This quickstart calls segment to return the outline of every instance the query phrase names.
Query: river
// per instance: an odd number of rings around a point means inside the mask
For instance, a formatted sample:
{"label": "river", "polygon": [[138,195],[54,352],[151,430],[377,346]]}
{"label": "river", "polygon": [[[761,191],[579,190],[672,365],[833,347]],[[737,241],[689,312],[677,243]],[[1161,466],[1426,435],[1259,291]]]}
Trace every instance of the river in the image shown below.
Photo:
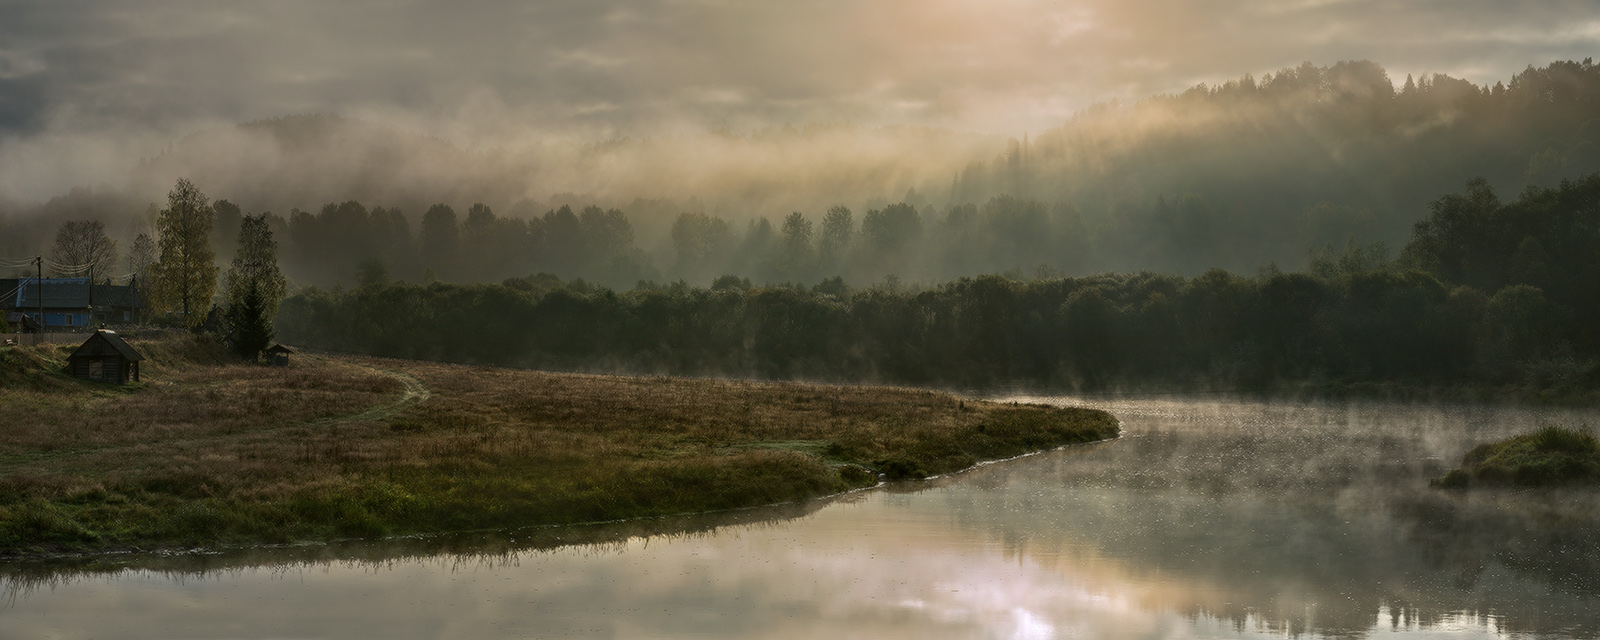
{"label": "river", "polygon": [[8,601],[0,604],[0,638],[1261,638],[1600,638],[1600,500],[1593,491],[1443,493],[1426,486],[1473,445],[1554,422],[1600,428],[1600,411],[1365,403],[1314,404],[1207,398],[1048,398],[1015,399],[1094,406],[1114,412],[1124,424],[1122,439],[1030,456],[919,483],[899,484],[812,503],[641,523],[152,557],[135,555],[0,567]]}

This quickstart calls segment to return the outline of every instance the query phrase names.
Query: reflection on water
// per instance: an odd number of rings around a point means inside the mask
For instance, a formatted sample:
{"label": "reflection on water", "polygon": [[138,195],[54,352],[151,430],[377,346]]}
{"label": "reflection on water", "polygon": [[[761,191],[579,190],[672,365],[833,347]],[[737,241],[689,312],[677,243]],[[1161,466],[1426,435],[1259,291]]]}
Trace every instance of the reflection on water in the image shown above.
{"label": "reflection on water", "polygon": [[1116,413],[1124,422],[1124,439],[991,465],[961,475],[802,505],[646,523],[166,558],[134,556],[3,568],[12,602],[0,611],[0,638],[181,637],[506,638],[618,637],[1131,638],[1380,637],[1596,637],[1600,630],[1600,501],[1591,492],[1443,494],[1425,486],[1473,445],[1554,421],[1600,425],[1597,413],[1370,404],[1313,405],[1144,399],[1086,401]]}

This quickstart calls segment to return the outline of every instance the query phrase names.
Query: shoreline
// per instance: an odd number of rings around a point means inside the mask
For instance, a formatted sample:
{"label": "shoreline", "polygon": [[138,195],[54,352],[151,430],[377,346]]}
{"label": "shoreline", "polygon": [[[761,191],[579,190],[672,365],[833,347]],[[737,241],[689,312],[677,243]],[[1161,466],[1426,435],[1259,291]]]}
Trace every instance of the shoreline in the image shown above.
{"label": "shoreline", "polygon": [[[580,536],[553,544],[539,544],[552,539],[562,541],[560,533],[661,522],[728,518],[727,522],[694,531],[713,531],[718,528],[768,519],[747,521],[736,518],[741,514],[794,508],[809,514],[842,498],[897,487],[913,487],[917,484],[955,478],[984,467],[1084,446],[1120,441],[1122,435],[1104,439],[1066,444],[994,460],[981,460],[968,467],[919,479],[883,480],[872,486],[850,488],[836,493],[775,503],[741,506],[715,510],[677,513],[585,522],[528,525],[504,528],[410,533],[371,538],[349,537],[262,544],[221,545],[213,547],[168,547],[108,549],[28,555],[0,555],[0,566],[37,566],[58,563],[81,563],[93,568],[99,560],[142,557],[175,560],[233,556],[258,552],[315,551],[346,545],[381,545],[411,541],[420,543],[452,541],[465,538],[501,539],[526,542],[525,546],[505,550],[550,549],[578,545],[607,544],[635,539],[685,533],[671,528],[629,530],[612,539],[584,539]],[[126,562],[118,568],[142,568]],[[547,535],[524,535],[535,532]]]}

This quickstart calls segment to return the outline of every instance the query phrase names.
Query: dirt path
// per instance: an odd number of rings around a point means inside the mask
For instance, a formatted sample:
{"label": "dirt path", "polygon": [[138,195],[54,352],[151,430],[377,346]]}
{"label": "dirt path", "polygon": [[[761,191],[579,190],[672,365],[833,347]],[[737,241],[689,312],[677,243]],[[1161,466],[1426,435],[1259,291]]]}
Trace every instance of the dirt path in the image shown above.
{"label": "dirt path", "polygon": [[407,408],[431,398],[431,390],[414,376],[400,371],[364,366],[363,368],[376,374],[388,376],[402,383],[405,388],[403,396],[394,402],[373,406],[361,412],[344,416],[322,419],[312,424],[339,424],[352,422],[375,421],[386,419],[395,415]]}

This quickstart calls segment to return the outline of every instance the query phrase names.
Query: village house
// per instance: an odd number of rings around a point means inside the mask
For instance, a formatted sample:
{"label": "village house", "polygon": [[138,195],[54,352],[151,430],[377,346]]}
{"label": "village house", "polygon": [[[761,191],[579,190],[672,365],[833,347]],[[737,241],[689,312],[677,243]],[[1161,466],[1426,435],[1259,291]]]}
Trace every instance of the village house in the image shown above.
{"label": "village house", "polygon": [[[102,283],[92,283],[86,278],[45,278],[42,282],[36,278],[0,279],[0,293],[7,293],[0,300],[0,311],[5,311],[9,322],[13,314],[21,314],[36,323],[42,323],[45,331],[70,331],[86,329],[97,324],[120,324],[138,321],[144,306],[135,283],[131,279],[128,285],[112,285],[108,279]],[[41,288],[43,296],[42,317],[40,300]]]}

